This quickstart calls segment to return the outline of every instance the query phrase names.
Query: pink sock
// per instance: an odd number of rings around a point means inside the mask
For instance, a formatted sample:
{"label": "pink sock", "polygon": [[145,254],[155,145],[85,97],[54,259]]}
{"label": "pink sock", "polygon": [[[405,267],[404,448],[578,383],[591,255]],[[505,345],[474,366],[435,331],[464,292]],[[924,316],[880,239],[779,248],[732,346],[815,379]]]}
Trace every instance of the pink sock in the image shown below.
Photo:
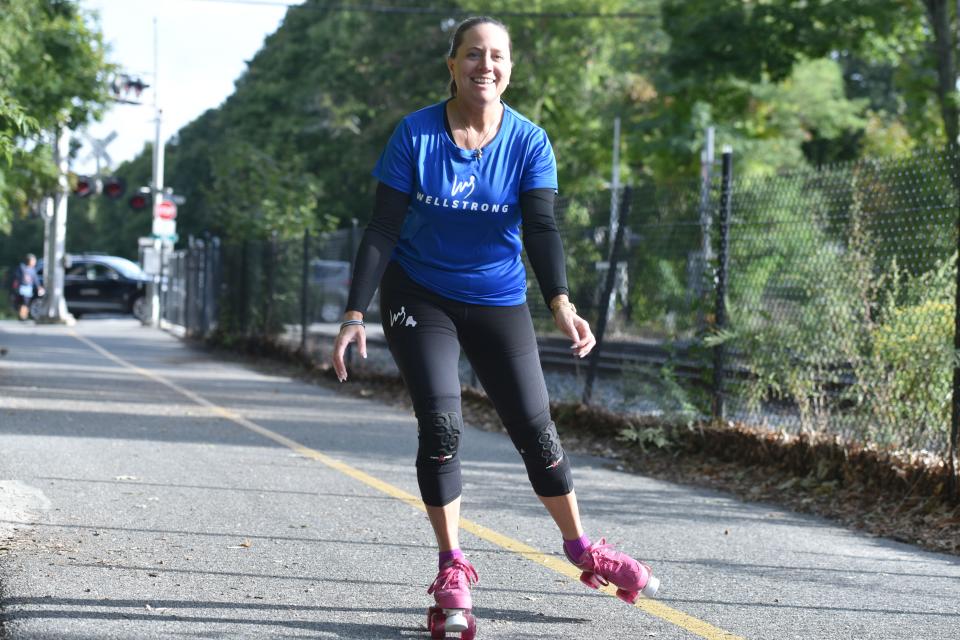
{"label": "pink sock", "polygon": [[464,555],[460,549],[456,548],[448,551],[439,551],[439,568],[443,568],[448,562],[458,558],[462,559]]}
{"label": "pink sock", "polygon": [[569,557],[575,560],[579,560],[582,555],[591,545],[590,539],[585,534],[576,540],[564,540],[564,549]]}

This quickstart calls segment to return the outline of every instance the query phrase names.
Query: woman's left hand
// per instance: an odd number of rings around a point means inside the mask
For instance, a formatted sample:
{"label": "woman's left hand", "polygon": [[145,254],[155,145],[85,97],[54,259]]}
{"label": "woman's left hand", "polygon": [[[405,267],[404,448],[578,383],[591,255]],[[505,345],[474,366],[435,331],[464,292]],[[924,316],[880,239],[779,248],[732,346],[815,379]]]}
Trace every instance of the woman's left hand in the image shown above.
{"label": "woman's left hand", "polygon": [[596,340],[587,321],[578,315],[572,305],[560,305],[554,313],[554,320],[558,329],[573,340],[571,347],[575,356],[582,358],[589,354],[595,345]]}

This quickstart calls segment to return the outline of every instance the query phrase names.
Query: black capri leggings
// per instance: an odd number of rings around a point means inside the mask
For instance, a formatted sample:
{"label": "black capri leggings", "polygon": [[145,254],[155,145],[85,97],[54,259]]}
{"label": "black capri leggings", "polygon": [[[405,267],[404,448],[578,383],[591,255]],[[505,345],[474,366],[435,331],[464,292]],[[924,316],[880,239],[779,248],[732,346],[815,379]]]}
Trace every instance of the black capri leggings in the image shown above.
{"label": "black capri leggings", "polygon": [[458,362],[461,346],[524,461],[531,484],[540,497],[566,496],[573,488],[570,466],[550,416],[548,398],[531,318],[526,304],[505,307],[473,305],[441,297],[411,280],[397,263],[390,262],[380,285],[381,320],[386,339],[413,402],[418,424],[417,478],[423,501],[429,506],[444,506],[461,495],[461,477],[458,450],[462,426]]}

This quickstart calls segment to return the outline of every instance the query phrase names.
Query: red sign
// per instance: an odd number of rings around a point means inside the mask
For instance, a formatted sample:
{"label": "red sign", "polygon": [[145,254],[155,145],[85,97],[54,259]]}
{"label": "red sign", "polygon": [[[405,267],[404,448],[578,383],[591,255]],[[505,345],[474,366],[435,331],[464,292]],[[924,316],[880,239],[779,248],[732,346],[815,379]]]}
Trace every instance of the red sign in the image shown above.
{"label": "red sign", "polygon": [[158,218],[165,220],[174,220],[177,216],[177,205],[172,201],[168,200],[164,200],[157,204],[155,215]]}

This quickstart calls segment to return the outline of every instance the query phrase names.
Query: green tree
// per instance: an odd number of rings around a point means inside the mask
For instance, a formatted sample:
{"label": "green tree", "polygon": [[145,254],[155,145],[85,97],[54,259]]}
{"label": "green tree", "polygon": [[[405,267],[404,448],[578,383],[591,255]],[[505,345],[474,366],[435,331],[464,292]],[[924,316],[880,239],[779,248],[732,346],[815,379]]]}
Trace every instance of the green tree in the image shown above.
{"label": "green tree", "polygon": [[333,220],[329,215],[316,212],[321,189],[316,179],[302,170],[303,160],[295,155],[285,156],[283,160],[274,159],[245,141],[229,140],[225,149],[226,153],[215,158],[212,165],[213,180],[209,190],[217,195],[211,202],[217,227],[233,238],[267,238],[288,239],[301,237],[304,231],[316,232],[331,229]]}
{"label": "green tree", "polygon": [[[186,225],[203,218],[209,228],[219,228],[210,212],[235,197],[222,166],[238,140],[271,158],[298,157],[298,172],[313,176],[319,211],[345,225],[351,218],[368,219],[374,183],[369,174],[394,127],[406,113],[446,98],[448,77],[444,59],[452,28],[468,11],[446,2],[423,2],[429,13],[389,13],[327,10],[321,2],[312,1],[291,8],[281,28],[267,40],[223,107],[209,112],[179,132],[176,141],[168,147],[171,181],[188,199],[179,219]],[[633,68],[654,68],[655,60],[640,54],[666,45],[659,30],[646,28],[659,22],[659,0],[645,3],[641,17],[622,19],[595,17],[563,18],[567,12],[596,14],[636,11],[638,3],[625,0],[558,0],[538,2],[528,10],[562,17],[531,17],[517,14],[517,4],[501,0],[469,5],[469,12],[501,15],[512,32],[515,65],[513,80],[504,100],[546,128],[557,153],[562,194],[595,193],[609,179],[613,117],[624,112],[640,75]],[[251,162],[251,171],[265,166]]]}
{"label": "green tree", "polygon": [[958,144],[958,123],[957,74],[955,60],[956,43],[953,35],[956,30],[956,6],[946,0],[924,0],[932,36],[932,44],[936,73],[936,94],[944,127],[946,139],[950,144]]}
{"label": "green tree", "polygon": [[957,143],[958,113],[956,49],[957,5],[946,0],[864,0],[844,2],[797,0],[664,0],[664,26],[671,39],[668,66],[671,75],[680,81],[681,93],[689,99],[731,100],[739,95],[733,80],[749,83],[783,80],[803,61],[828,57],[843,63],[848,97],[870,99],[870,115],[863,147],[877,154],[887,150],[904,150],[905,133],[922,145]]}
{"label": "green tree", "polygon": [[56,177],[51,148],[52,132],[58,126],[79,127],[100,113],[108,98],[106,75],[112,67],[105,61],[102,37],[76,2],[65,0],[0,0],[0,231],[8,231],[14,215],[24,215],[38,199],[52,190]]}

